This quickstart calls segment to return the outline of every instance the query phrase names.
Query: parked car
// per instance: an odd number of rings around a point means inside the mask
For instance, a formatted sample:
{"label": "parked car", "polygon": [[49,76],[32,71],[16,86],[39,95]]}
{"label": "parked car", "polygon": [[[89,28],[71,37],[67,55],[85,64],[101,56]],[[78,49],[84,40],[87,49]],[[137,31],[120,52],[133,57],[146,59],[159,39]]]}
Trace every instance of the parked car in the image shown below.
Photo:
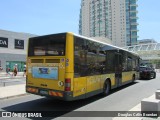
{"label": "parked car", "polygon": [[152,79],[156,78],[156,73],[154,69],[155,68],[153,68],[146,66],[140,66],[140,70],[139,68],[140,72],[140,79],[151,79],[154,78]]}

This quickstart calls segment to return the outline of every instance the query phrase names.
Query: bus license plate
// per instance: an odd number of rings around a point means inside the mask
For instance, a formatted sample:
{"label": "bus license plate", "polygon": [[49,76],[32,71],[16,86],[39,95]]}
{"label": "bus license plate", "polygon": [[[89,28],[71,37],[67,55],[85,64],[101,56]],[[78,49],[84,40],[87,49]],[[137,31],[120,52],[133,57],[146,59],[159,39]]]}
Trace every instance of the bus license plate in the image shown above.
{"label": "bus license plate", "polygon": [[48,95],[48,91],[42,90],[40,90],[40,94],[47,95]]}

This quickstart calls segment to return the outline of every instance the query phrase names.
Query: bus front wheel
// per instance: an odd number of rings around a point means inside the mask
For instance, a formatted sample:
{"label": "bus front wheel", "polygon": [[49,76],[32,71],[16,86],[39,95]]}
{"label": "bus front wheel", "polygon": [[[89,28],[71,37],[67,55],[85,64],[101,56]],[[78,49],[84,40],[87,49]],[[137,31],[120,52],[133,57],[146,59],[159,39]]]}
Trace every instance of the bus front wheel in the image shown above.
{"label": "bus front wheel", "polygon": [[105,96],[107,96],[109,93],[111,88],[110,81],[108,80],[106,80],[103,87],[103,93],[101,93]]}

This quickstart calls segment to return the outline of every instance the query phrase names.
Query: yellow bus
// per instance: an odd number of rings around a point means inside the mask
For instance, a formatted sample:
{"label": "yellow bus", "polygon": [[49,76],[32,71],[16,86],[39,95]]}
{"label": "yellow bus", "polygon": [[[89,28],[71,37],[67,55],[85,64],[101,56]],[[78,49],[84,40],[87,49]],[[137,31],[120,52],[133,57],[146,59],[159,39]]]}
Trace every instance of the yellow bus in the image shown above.
{"label": "yellow bus", "polygon": [[26,92],[38,95],[55,98],[67,101],[70,101],[80,99],[84,99],[101,93],[104,95],[109,95],[110,90],[129,83],[133,82],[139,77],[138,68],[140,59],[138,55],[128,51],[112,45],[96,40],[71,33],[67,32],[68,33],[63,33],[47,35],[43,36],[35,37],[29,39],[27,63],[26,91]]}

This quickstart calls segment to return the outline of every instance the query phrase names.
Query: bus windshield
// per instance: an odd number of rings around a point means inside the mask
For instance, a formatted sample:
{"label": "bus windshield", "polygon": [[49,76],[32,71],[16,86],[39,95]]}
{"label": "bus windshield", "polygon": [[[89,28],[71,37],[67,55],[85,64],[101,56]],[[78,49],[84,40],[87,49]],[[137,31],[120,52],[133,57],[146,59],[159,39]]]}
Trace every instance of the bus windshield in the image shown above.
{"label": "bus windshield", "polygon": [[66,42],[65,38],[67,38],[63,35],[58,35],[60,36],[48,37],[50,36],[39,37],[41,38],[37,37],[29,39],[29,45],[28,56],[64,56],[65,54],[65,46]]}

